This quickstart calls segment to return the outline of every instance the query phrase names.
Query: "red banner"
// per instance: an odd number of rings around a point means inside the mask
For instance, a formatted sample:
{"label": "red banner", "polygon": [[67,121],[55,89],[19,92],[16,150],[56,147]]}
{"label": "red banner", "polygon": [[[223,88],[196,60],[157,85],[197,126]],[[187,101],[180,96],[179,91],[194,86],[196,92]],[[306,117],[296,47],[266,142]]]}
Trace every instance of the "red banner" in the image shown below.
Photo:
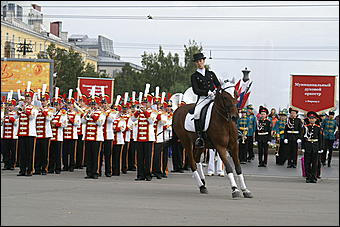
{"label": "red banner", "polygon": [[101,90],[104,85],[104,92],[110,96],[110,103],[113,103],[113,93],[114,83],[114,79],[94,78],[86,77],[79,77],[78,80],[78,86],[80,89],[81,93],[87,95],[85,96],[90,96],[90,92],[93,86],[95,86],[95,95],[101,95]]}
{"label": "red banner", "polygon": [[318,113],[328,111],[336,107],[336,76],[327,76],[305,75],[291,75],[291,105],[296,108],[303,112],[314,111]]}

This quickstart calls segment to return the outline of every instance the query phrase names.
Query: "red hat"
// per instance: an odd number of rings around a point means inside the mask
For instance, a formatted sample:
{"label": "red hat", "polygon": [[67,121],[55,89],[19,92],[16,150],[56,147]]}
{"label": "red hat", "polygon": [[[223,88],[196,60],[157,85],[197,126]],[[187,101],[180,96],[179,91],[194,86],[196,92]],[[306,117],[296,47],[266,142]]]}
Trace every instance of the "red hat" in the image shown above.
{"label": "red hat", "polygon": [[313,111],[309,111],[307,114],[307,117],[310,118],[318,118],[319,117],[317,113]]}
{"label": "red hat", "polygon": [[264,112],[267,114],[269,113],[268,109],[266,107],[262,107],[259,111],[259,113]]}
{"label": "red hat", "polygon": [[71,99],[68,99],[66,100],[67,104],[74,104],[75,102],[75,100],[72,96]]}
{"label": "red hat", "polygon": [[103,98],[101,95],[101,103],[109,103],[110,101],[110,96],[107,94],[105,94]]}
{"label": "red hat", "polygon": [[62,103],[62,99],[59,95],[57,99],[54,97],[52,100],[52,101],[55,105],[55,103],[61,104]]}
{"label": "red hat", "polygon": [[2,96],[2,104],[6,104],[6,96]]}
{"label": "red hat", "polygon": [[50,96],[48,92],[45,92],[45,94],[41,96],[41,100],[44,101],[44,100],[49,101],[50,97]]}
{"label": "red hat", "polygon": [[163,104],[162,102],[164,108],[167,108],[168,107],[168,103],[164,100]]}
{"label": "red hat", "polygon": [[13,106],[16,106],[17,102],[14,98],[13,100],[12,98],[11,103]]}
{"label": "red hat", "polygon": [[31,88],[30,91],[27,92],[27,89],[25,92],[25,97],[29,97],[33,98],[34,94],[34,92]]}

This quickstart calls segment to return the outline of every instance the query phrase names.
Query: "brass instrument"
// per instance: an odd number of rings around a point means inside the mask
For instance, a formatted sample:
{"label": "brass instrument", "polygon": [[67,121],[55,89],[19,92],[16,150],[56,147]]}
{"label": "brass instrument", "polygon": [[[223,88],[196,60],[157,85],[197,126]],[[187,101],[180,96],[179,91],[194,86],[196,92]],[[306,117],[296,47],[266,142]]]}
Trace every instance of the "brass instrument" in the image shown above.
{"label": "brass instrument", "polygon": [[248,129],[248,127],[245,127],[242,133],[242,144],[245,144],[245,140],[247,139]]}

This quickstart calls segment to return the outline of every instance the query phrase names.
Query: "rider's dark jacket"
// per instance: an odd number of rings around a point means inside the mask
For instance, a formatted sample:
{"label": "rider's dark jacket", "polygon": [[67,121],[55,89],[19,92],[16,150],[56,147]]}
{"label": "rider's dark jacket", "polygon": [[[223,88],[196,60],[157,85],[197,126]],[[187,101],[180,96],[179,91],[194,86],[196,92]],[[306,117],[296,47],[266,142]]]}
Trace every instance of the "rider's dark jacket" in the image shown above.
{"label": "rider's dark jacket", "polygon": [[196,95],[201,96],[207,96],[208,94],[208,90],[213,91],[217,88],[221,87],[221,85],[214,72],[210,71],[206,69],[205,72],[205,76],[198,72],[197,71],[191,75],[191,83],[193,91]]}

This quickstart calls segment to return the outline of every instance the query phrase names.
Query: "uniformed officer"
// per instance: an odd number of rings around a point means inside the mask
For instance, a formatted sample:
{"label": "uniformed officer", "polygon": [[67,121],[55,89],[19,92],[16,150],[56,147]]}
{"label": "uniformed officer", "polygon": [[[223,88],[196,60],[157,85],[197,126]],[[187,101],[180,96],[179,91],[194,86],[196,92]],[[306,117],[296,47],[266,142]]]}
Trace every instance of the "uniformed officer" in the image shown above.
{"label": "uniformed officer", "polygon": [[36,121],[37,130],[37,134],[35,152],[35,175],[41,175],[39,174],[45,175],[47,174],[48,156],[49,147],[50,143],[50,138],[52,137],[52,133],[51,122],[53,118],[53,110],[48,106],[50,97],[47,92],[43,91],[40,101],[42,106],[39,110]]}
{"label": "uniformed officer", "polygon": [[67,124],[63,131],[63,136],[64,140],[62,148],[63,152],[62,151],[63,157],[63,171],[68,171],[73,172],[74,170],[75,165],[76,149],[78,137],[78,132],[77,130],[81,123],[81,114],[75,111],[74,106],[75,99],[74,98],[69,96],[70,97],[66,100],[67,114]]}
{"label": "uniformed officer", "polygon": [[85,179],[98,179],[99,171],[99,154],[102,142],[104,141],[104,134],[103,127],[105,122],[106,116],[104,112],[99,109],[98,105],[101,101],[99,97],[94,97],[94,92],[92,92],[91,98],[88,100],[91,107],[84,115],[82,119],[83,122],[86,123],[85,133],[84,137],[86,153],[86,175]]}
{"label": "uniformed officer", "polygon": [[324,140],[325,144],[323,153],[322,158],[323,156],[323,163],[325,163],[326,159],[327,152],[328,150],[328,155],[327,160],[328,160],[327,164],[329,168],[331,166],[331,162],[333,150],[333,144],[335,140],[335,135],[337,127],[336,120],[334,119],[335,113],[332,111],[329,112],[329,117],[325,119],[322,123],[322,125]]}
{"label": "uniformed officer", "polygon": [[284,132],[285,126],[287,122],[287,113],[288,113],[287,109],[283,109],[283,110],[279,112],[279,119],[276,123],[273,129],[277,142],[279,145],[278,153],[277,162],[276,164],[280,165],[284,165],[287,159],[287,148],[286,150],[287,144],[284,143]]}
{"label": "uniformed officer", "polygon": [[11,98],[10,97],[7,101],[6,105],[7,105],[4,110],[4,115],[1,121],[3,127],[1,131],[2,131],[2,136],[1,140],[3,156],[4,167],[3,170],[14,170],[16,160],[16,156],[18,140],[17,131],[18,133],[18,114],[16,110],[14,108],[16,105],[16,100]]}
{"label": "uniformed officer", "polygon": [[238,120],[237,122],[237,126],[239,133],[239,159],[241,164],[245,164],[247,161],[247,147],[248,149],[247,142],[248,142],[247,139],[248,130],[250,122],[249,118],[247,116],[247,111],[244,107],[241,111],[241,116]]}
{"label": "uniformed officer", "polygon": [[303,134],[303,123],[301,119],[297,117],[298,111],[298,110],[292,108],[292,106],[289,110],[290,116],[287,121],[284,132],[284,143],[287,144],[288,162],[287,168],[296,168],[297,162],[297,157],[298,143],[301,143],[301,141]]}
{"label": "uniformed officer", "polygon": [[[258,143],[258,151],[259,163],[258,167],[266,167],[267,163],[268,151],[268,147],[271,140],[271,130],[272,132],[271,126],[271,122],[267,117],[267,116],[269,112],[267,108],[263,107],[259,110],[260,115],[260,119],[258,121],[257,128],[255,132],[255,139]],[[264,155],[264,160],[263,158]]]}
{"label": "uniformed officer", "polygon": [[151,105],[152,97],[145,95],[142,102],[140,109],[135,112],[132,117],[132,121],[138,121],[138,126],[137,139],[138,143],[137,160],[137,177],[135,180],[139,181],[143,180],[152,181],[151,172],[151,165],[152,147],[155,140],[154,123],[156,116],[153,116],[152,111],[150,107]]}
{"label": "uniformed officer", "polygon": [[196,63],[197,69],[191,76],[191,85],[194,93],[198,96],[196,104],[194,113],[194,117],[195,129],[198,135],[198,137],[195,143],[196,147],[200,148],[204,147],[203,133],[203,129],[200,124],[199,119],[200,121],[200,116],[201,110],[204,106],[214,99],[215,93],[214,94],[215,89],[221,87],[220,83],[214,72],[210,71],[205,68],[205,61],[206,57],[202,53],[198,53],[193,55],[193,61]]}
{"label": "uniformed officer", "polygon": [[20,171],[18,176],[32,176],[33,172],[34,162],[34,152],[36,133],[36,119],[38,112],[38,108],[32,105],[32,100],[34,93],[34,91],[28,88],[25,93],[25,101],[18,112],[19,114],[19,124],[18,133],[20,150],[21,154],[20,159]]}
{"label": "uniformed officer", "polygon": [[308,111],[307,115],[309,122],[305,127],[304,137],[303,138],[305,142],[304,163],[306,174],[306,183],[316,183],[317,181],[317,165],[318,153],[322,153],[320,126],[320,125],[315,124],[317,119],[317,115],[318,114],[313,111]]}
{"label": "uniformed officer", "polygon": [[248,104],[246,108],[247,108],[247,116],[249,119],[249,124],[247,136],[247,140],[248,152],[247,161],[250,162],[252,161],[250,160],[254,160],[255,157],[253,149],[254,136],[256,128],[257,128],[257,119],[254,114],[253,112],[253,108],[254,109],[252,104]]}

